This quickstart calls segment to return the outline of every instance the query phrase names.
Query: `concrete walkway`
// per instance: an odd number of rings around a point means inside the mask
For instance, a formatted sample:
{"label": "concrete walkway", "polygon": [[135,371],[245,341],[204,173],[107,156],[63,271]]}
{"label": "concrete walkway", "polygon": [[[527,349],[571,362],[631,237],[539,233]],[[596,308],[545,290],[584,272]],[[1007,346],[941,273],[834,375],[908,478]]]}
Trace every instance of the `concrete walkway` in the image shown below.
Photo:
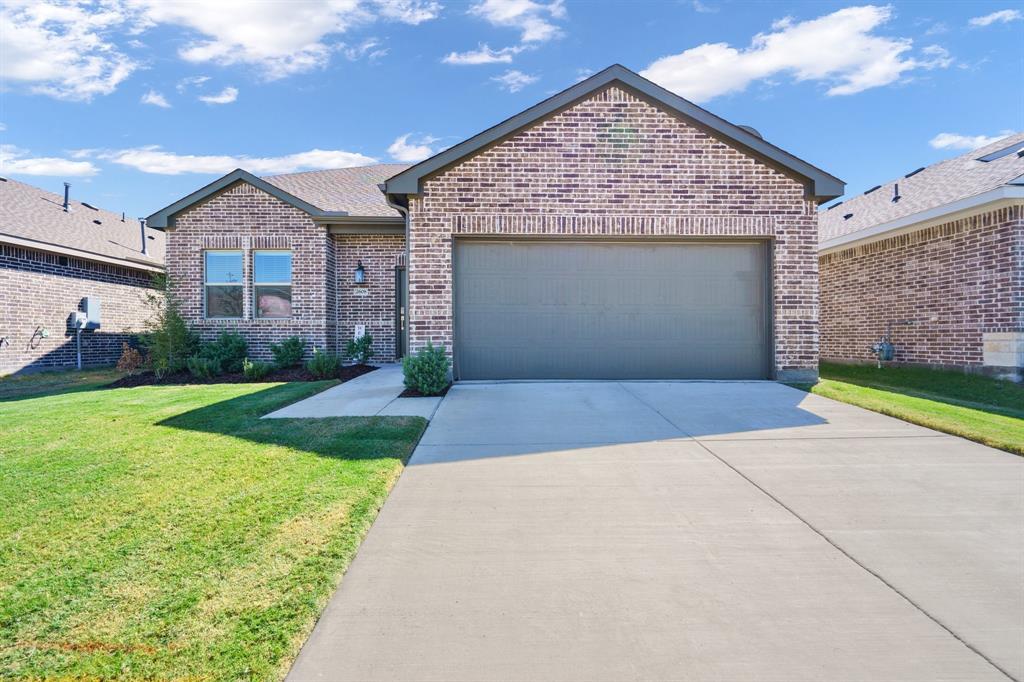
{"label": "concrete walkway", "polygon": [[263,418],[318,418],[352,416],[418,416],[431,419],[441,401],[440,397],[404,398],[398,397],[404,389],[402,367],[397,364],[388,364],[375,370],[269,414]]}
{"label": "concrete walkway", "polygon": [[1024,668],[1024,460],[1011,455],[773,383],[615,383],[459,384],[448,394],[289,675],[289,682],[313,680],[587,680],[846,681],[1022,680]]}

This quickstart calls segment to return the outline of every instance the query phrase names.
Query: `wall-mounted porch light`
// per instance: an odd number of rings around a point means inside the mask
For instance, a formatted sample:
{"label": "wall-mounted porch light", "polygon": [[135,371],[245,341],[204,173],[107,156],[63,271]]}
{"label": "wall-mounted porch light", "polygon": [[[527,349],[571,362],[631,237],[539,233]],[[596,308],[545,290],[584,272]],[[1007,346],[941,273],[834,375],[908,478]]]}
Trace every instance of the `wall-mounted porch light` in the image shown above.
{"label": "wall-mounted porch light", "polygon": [[365,269],[360,260],[357,262],[357,266],[354,272],[354,282],[357,284],[361,284],[365,283]]}

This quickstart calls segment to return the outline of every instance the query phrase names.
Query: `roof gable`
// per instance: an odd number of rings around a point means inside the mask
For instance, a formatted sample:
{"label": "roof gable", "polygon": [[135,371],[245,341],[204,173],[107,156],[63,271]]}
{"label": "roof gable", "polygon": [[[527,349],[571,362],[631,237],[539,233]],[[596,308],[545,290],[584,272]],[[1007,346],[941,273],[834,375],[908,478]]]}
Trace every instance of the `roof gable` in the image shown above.
{"label": "roof gable", "polygon": [[611,85],[616,84],[634,92],[651,103],[709,130],[746,151],[806,180],[809,194],[821,202],[841,195],[844,190],[844,182],[762,139],[748,130],[729,122],[661,87],[620,65],[614,65],[536,105],[388,179],[385,184],[385,191],[389,194],[401,195],[418,194],[422,189],[422,182],[427,176],[451,166],[551,115],[574,105]]}

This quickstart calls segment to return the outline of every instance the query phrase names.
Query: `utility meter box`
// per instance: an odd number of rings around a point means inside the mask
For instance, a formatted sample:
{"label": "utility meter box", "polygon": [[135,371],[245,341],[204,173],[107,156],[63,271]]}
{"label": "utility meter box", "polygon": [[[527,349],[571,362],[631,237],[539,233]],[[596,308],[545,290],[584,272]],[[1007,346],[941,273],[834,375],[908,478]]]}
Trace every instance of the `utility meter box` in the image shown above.
{"label": "utility meter box", "polygon": [[93,329],[98,329],[101,325],[101,303],[99,298],[95,296],[89,296],[84,298],[84,309],[86,317],[86,327]]}

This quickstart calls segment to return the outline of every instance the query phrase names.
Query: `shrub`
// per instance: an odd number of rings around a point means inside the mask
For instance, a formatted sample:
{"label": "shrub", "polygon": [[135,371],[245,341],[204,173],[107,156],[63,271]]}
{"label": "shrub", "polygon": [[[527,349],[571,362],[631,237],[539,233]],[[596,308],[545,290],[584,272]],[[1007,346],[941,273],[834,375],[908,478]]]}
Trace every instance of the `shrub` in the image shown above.
{"label": "shrub", "polygon": [[270,349],[275,361],[276,365],[281,368],[286,368],[295,367],[301,365],[305,354],[305,342],[300,336],[293,336],[286,339],[279,344],[271,344]]}
{"label": "shrub", "polygon": [[254,362],[246,358],[243,362],[242,367],[242,371],[245,379],[252,382],[259,381],[266,377],[270,371],[272,366],[270,363],[262,362],[258,361]]}
{"label": "shrub", "polygon": [[357,339],[349,340],[346,345],[345,351],[345,355],[355,363],[364,365],[367,364],[373,355],[372,345],[373,339],[371,335],[367,333]]}
{"label": "shrub", "polygon": [[126,342],[122,343],[122,354],[116,365],[117,370],[131,376],[135,374],[144,364],[144,359],[141,353]]}
{"label": "shrub", "polygon": [[316,377],[322,379],[336,376],[340,367],[340,361],[337,356],[331,355],[314,348],[312,358],[307,362],[306,367],[308,371]]}
{"label": "shrub", "polygon": [[145,330],[140,337],[140,344],[145,349],[150,367],[158,376],[183,370],[186,366],[187,359],[195,353],[199,345],[199,336],[189,328],[180,313],[180,306],[173,292],[168,279],[164,276],[154,277],[154,291],[147,292],[145,304],[152,312],[145,325]]}
{"label": "shrub", "polygon": [[247,344],[243,336],[235,332],[223,331],[215,341],[202,344],[199,352],[199,356],[217,364],[219,372],[236,373],[241,372],[243,363],[247,356]]}
{"label": "shrub", "polygon": [[450,364],[443,345],[436,347],[429,343],[413,355],[409,355],[403,358],[403,370],[405,386],[416,391],[425,396],[438,395],[447,387],[449,382],[448,375]]}
{"label": "shrub", "polygon": [[221,372],[220,366],[217,361],[206,358],[196,355],[187,359],[186,364],[188,370],[194,377],[202,379],[208,379],[213,377]]}

